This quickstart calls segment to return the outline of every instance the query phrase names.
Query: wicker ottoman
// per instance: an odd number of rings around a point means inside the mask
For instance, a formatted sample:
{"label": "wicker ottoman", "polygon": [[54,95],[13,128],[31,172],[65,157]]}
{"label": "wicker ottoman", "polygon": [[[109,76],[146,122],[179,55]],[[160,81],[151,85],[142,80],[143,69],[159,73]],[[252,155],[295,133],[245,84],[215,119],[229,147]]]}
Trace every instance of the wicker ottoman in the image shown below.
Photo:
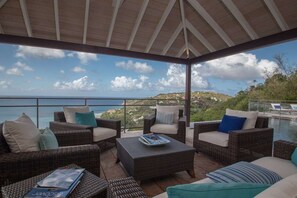
{"label": "wicker ottoman", "polygon": [[128,178],[124,178],[112,180],[109,181],[108,196],[111,198],[147,198],[147,197],[141,188],[137,183],[132,177],[126,177]]}

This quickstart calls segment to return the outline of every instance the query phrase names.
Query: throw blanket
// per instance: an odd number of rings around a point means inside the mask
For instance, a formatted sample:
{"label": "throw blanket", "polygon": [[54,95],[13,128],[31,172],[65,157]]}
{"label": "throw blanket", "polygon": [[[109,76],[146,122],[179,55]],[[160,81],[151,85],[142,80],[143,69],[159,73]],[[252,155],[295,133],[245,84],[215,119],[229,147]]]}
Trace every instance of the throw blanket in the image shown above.
{"label": "throw blanket", "polygon": [[217,170],[213,172],[208,173],[206,176],[212,180],[217,183],[252,183],[269,184],[273,184],[282,179],[278,174],[274,172],[262,167],[248,162],[244,162],[242,161],[223,168]]}

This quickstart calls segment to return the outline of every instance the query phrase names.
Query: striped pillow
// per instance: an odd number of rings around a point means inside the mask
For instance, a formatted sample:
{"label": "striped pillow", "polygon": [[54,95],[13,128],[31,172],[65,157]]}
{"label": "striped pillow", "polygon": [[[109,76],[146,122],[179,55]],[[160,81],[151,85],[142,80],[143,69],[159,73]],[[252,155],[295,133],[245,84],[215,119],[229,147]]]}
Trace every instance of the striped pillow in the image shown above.
{"label": "striped pillow", "polygon": [[244,162],[242,161],[223,168],[217,170],[213,172],[207,174],[207,177],[217,183],[252,183],[269,184],[273,184],[277,182],[283,178],[278,175],[278,174],[265,168],[248,162]]}
{"label": "striped pillow", "polygon": [[161,112],[157,112],[156,119],[156,123],[159,124],[173,124],[174,117],[174,113],[167,113]]}

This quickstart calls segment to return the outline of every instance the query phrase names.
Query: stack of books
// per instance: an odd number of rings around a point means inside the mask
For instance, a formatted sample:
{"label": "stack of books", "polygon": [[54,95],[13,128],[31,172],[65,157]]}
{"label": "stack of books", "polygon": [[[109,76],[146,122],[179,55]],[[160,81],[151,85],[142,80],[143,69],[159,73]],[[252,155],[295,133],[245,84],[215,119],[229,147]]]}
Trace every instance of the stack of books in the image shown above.
{"label": "stack of books", "polygon": [[145,134],[141,136],[140,135],[139,141],[145,144],[150,146],[154,146],[166,144],[170,142],[169,140],[163,137],[156,134]]}
{"label": "stack of books", "polygon": [[37,185],[32,188],[24,197],[25,198],[67,198],[79,183],[84,173],[85,169],[77,168],[65,168],[61,169],[56,170],[45,178],[37,183]]}

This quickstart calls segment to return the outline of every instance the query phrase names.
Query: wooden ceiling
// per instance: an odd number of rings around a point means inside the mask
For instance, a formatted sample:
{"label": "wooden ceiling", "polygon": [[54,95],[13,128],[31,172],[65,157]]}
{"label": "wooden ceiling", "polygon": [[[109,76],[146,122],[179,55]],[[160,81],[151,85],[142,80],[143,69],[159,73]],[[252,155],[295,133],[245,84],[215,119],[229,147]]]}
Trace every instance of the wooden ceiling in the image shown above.
{"label": "wooden ceiling", "polygon": [[297,18],[297,0],[292,0],[0,0],[0,24],[1,42],[5,42],[9,36],[27,37],[42,40],[58,41],[66,45],[70,43],[98,47],[105,49],[115,49],[126,54],[133,53],[143,55],[148,54],[157,57],[167,57],[168,61],[177,62],[173,60],[203,60],[213,54],[219,54],[225,50],[231,49],[246,50],[238,47],[250,43],[248,50],[252,47],[252,43],[257,47],[257,43],[261,43],[261,39],[279,35],[277,41],[288,40],[282,33],[290,32],[289,39],[296,38]]}

